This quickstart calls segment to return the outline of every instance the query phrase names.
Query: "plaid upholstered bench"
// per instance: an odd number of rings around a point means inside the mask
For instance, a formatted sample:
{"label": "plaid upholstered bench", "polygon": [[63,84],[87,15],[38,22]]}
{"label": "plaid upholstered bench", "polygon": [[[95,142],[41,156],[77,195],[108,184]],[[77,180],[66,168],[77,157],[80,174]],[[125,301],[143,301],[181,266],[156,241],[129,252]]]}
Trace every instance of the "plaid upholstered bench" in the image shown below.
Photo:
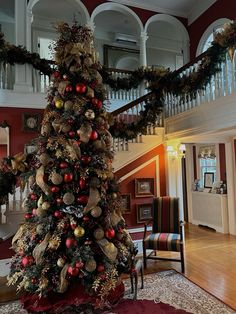
{"label": "plaid upholstered bench", "polygon": [[134,268],[132,270],[130,274],[131,286],[131,293],[134,293],[133,299],[136,300],[137,298],[138,280],[138,276],[140,271],[141,279],[141,288],[142,290],[144,286],[143,271],[143,263],[142,259],[137,259],[135,262]]}

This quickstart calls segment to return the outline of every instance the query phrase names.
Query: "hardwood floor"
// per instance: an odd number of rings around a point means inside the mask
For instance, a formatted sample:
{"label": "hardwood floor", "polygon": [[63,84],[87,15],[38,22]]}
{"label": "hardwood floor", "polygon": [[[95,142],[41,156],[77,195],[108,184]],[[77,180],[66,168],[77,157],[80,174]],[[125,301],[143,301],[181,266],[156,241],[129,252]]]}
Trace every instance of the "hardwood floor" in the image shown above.
{"label": "hardwood floor", "polygon": [[[227,304],[236,310],[236,236],[225,235],[192,225],[185,225],[185,236],[186,240],[185,247],[185,263],[186,267],[185,276],[192,281]],[[176,263],[148,260],[148,267],[145,273],[151,273],[166,269],[173,268],[180,272],[181,268],[180,263]],[[6,287],[4,278],[0,278],[0,302],[17,298],[15,291],[12,287]]]}

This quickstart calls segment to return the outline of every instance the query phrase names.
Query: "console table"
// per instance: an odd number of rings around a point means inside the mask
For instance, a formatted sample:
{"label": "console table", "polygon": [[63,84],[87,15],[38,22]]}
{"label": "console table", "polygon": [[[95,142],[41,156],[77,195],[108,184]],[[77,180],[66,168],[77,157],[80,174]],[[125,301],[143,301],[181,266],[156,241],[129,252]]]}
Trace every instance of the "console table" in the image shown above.
{"label": "console table", "polygon": [[214,229],[219,232],[224,233],[229,233],[228,219],[227,196],[226,194],[218,194],[202,192],[197,192],[193,191],[192,194],[192,224],[207,226]]}

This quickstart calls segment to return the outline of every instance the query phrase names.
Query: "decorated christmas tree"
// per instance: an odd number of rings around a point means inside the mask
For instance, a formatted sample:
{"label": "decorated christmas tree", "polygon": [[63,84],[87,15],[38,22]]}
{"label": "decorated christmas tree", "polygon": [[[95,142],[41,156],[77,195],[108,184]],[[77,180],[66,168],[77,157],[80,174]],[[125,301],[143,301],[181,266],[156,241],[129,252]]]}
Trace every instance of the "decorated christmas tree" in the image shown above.
{"label": "decorated christmas tree", "polygon": [[23,299],[24,306],[29,312],[48,313],[78,313],[83,309],[102,309],[111,304],[114,298],[118,300],[124,291],[120,277],[121,273],[130,271],[132,269],[135,250],[129,234],[125,228],[118,188],[112,169],[113,152],[111,147],[112,141],[109,131],[109,116],[104,107],[105,92],[99,72],[100,65],[96,60],[96,53],[92,45],[92,34],[88,28],[79,26],[75,23],[70,27],[66,22],[58,25],[59,38],[54,47],[55,53],[56,69],[52,76],[47,98],[48,102],[42,122],[41,133],[34,143],[37,147],[35,153],[26,156],[21,154],[5,161],[2,165],[2,171],[12,173],[16,176],[20,175],[23,182],[29,181],[30,192],[23,203],[25,220],[12,240],[12,246],[16,253],[13,258],[8,283],[17,285],[18,290],[23,290],[28,293]]}

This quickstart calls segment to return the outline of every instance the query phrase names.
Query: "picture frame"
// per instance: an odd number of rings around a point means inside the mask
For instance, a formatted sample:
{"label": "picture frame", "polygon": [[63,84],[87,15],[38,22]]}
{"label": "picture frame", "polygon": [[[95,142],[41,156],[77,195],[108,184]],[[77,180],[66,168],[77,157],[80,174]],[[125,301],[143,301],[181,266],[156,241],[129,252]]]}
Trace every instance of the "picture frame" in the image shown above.
{"label": "picture frame", "polygon": [[131,194],[121,194],[121,200],[123,204],[122,203],[123,210],[123,214],[127,214],[131,213]]}
{"label": "picture frame", "polygon": [[152,203],[149,203],[145,204],[138,204],[136,205],[137,223],[144,223],[149,220],[153,218]]}
{"label": "picture frame", "polygon": [[212,188],[214,181],[214,172],[205,172],[204,175],[204,188]]}
{"label": "picture frame", "polygon": [[136,178],[135,181],[135,197],[147,197],[154,196],[154,178]]}
{"label": "picture frame", "polygon": [[22,117],[23,131],[28,132],[37,132],[39,130],[40,122],[40,114],[27,113],[23,113]]}

